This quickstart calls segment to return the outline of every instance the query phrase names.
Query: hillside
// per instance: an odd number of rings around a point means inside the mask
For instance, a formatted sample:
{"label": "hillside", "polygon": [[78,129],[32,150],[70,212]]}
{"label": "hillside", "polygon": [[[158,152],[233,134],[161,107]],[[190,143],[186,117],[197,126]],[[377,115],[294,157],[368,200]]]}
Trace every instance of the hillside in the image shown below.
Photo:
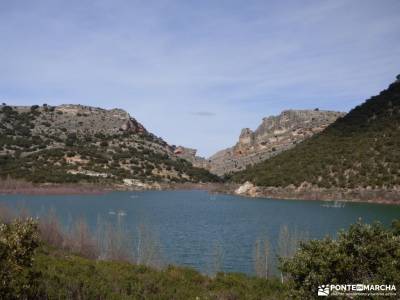
{"label": "hillside", "polygon": [[221,175],[245,169],[247,165],[255,164],[270,158],[282,152],[292,148],[302,141],[321,131],[338,118],[344,115],[344,113],[333,111],[324,111],[316,109],[314,110],[286,110],[276,116],[271,116],[264,118],[256,130],[252,131],[251,129],[247,128],[242,129],[238,142],[232,147],[219,151],[208,159],[210,172]]}
{"label": "hillside", "polygon": [[400,189],[400,84],[399,79],[385,90],[353,109],[346,115],[336,121],[320,133],[306,140],[295,147],[259,164],[249,167],[244,171],[233,174],[230,178],[236,182],[242,182],[249,181],[258,186],[283,187],[291,186],[298,187],[311,186],[319,188],[372,189],[388,189],[395,190]]}
{"label": "hillside", "polygon": [[108,110],[80,105],[42,106],[20,107],[10,106],[3,104],[0,108],[0,177],[22,178],[32,182],[52,182],[56,183],[75,182],[98,182],[123,183],[130,185],[140,182],[202,182],[219,180],[216,176],[203,169],[193,167],[191,163],[178,157],[174,153],[175,148],[149,132],[125,111],[118,109]]}
{"label": "hillside", "polygon": [[196,155],[196,149],[192,149],[180,146],[176,148],[174,152],[177,156],[190,162],[197,167],[204,168],[219,176],[243,170],[249,165],[261,162],[294,147],[299,143],[304,140],[323,130],[338,118],[344,116],[344,113],[333,111],[324,111],[317,109],[312,110],[286,110],[275,116],[271,116],[264,118],[256,130],[252,131],[251,129],[247,128],[242,129],[238,141],[234,146],[219,151],[207,159]]}

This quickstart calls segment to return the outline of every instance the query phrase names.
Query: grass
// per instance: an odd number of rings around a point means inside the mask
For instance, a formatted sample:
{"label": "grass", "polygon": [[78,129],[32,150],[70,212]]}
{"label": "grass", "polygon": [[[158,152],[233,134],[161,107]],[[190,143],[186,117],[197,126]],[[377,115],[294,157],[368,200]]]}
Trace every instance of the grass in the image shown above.
{"label": "grass", "polygon": [[286,288],[276,279],[267,280],[234,273],[219,273],[213,278],[203,275],[192,269],[173,266],[169,266],[162,270],[158,270],[150,267],[115,261],[98,261],[85,258],[48,247],[42,247],[35,256],[33,269],[42,275],[40,287],[42,293],[49,299],[285,299]]}

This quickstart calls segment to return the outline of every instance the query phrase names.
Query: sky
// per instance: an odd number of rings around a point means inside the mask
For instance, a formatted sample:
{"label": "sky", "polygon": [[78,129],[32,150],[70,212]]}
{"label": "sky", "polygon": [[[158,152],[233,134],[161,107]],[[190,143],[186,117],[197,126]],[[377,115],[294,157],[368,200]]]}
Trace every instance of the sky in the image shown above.
{"label": "sky", "polygon": [[208,157],[217,151],[235,144],[243,127],[255,129],[266,116],[275,115],[286,109],[321,109],[347,111],[388,86],[400,72],[400,0],[329,0],[235,1],[209,0],[154,1],[150,0],[42,1],[0,0],[0,101],[12,105],[48,104],[53,105],[74,103],[106,108],[121,108],[127,111],[150,131],[170,143],[199,149],[197,154]]}

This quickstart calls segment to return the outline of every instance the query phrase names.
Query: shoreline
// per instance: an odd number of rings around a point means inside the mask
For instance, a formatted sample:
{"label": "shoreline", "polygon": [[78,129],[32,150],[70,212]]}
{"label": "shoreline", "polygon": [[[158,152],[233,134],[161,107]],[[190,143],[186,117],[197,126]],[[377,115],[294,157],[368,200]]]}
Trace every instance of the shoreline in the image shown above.
{"label": "shoreline", "polygon": [[110,187],[102,187],[94,185],[88,185],[56,184],[46,184],[34,185],[28,184],[27,186],[5,187],[0,187],[0,195],[16,195],[20,194],[25,195],[81,195],[98,195],[108,193],[114,190]]}
{"label": "shoreline", "polygon": [[[251,198],[270,198],[282,200],[332,201],[352,202],[381,204],[400,205],[400,190],[394,190],[352,189],[341,189],[301,188],[288,187],[284,188],[276,187],[262,187],[249,184],[242,185],[230,183],[176,183],[149,185],[145,187],[140,187],[121,185],[110,185],[102,186],[94,184],[45,184],[19,183],[12,186],[0,186],[0,195],[18,195],[16,194],[28,195],[99,195],[117,191],[140,191],[157,190],[161,191],[182,190],[203,190],[213,194],[224,194],[240,196]],[[238,190],[242,187],[242,191]]]}
{"label": "shoreline", "polygon": [[359,189],[330,188],[302,187],[297,188],[293,187],[265,187],[255,186],[248,182],[242,185],[237,185],[237,189],[230,192],[233,194],[246,197],[255,198],[269,198],[287,200],[327,201],[355,202],[360,203],[391,204],[389,205],[400,205],[400,190],[372,189]]}

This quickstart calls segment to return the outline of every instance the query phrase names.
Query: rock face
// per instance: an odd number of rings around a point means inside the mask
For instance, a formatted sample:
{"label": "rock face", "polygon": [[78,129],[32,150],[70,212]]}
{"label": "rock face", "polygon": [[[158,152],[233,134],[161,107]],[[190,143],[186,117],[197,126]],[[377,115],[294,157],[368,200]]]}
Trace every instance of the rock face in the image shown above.
{"label": "rock face", "polygon": [[323,111],[316,109],[314,110],[286,110],[277,116],[272,116],[264,118],[260,126],[254,131],[248,128],[242,130],[236,145],[232,147],[218,152],[209,158],[206,162],[209,171],[220,176],[228,173],[242,170],[248,165],[257,163],[267,159],[281,152],[293,147],[298,143],[308,138],[321,131],[340,117],[344,116],[344,113],[332,111]]}
{"label": "rock face", "polygon": [[192,163],[192,165],[199,168],[208,169],[210,168],[209,162],[204,158],[196,155],[197,151],[196,149],[189,148],[181,146],[179,146],[174,149],[174,154],[180,158],[184,159]]}
{"label": "rock face", "polygon": [[[100,108],[92,107],[88,106],[67,104],[68,105],[61,105],[54,108],[56,116],[51,119],[52,128],[65,128],[68,132],[72,132],[86,134],[94,134],[99,133],[110,134],[120,134],[124,132],[139,133],[148,133],[145,128],[125,111],[121,109],[112,109],[108,110]],[[42,130],[41,126],[35,126],[34,132],[38,132]]]}
{"label": "rock face", "polygon": [[257,187],[252,184],[252,183],[247,181],[242,185],[237,188],[234,192],[234,193],[238,195],[254,197],[257,196],[258,190],[257,192]]}

